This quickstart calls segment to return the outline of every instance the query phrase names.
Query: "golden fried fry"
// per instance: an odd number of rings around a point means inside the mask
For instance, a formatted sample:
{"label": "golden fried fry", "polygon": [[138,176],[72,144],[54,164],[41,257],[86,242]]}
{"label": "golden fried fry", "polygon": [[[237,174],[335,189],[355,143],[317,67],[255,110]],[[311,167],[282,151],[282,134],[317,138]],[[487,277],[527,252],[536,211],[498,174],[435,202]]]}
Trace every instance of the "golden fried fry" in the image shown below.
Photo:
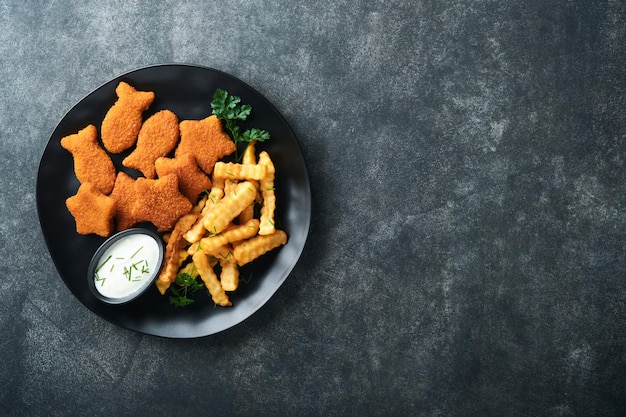
{"label": "golden fried fry", "polygon": [[222,288],[226,291],[234,291],[238,288],[239,280],[239,269],[238,265],[234,262],[224,259],[220,259],[219,261],[221,269],[220,276],[220,281]]}
{"label": "golden fried fry", "polygon": [[247,223],[240,225],[234,225],[230,226],[220,233],[216,235],[210,235],[200,240],[200,248],[207,254],[211,254],[218,248],[226,244],[247,239],[257,234],[259,227],[259,221],[256,219],[250,219]]}
{"label": "golden fried fry", "polygon": [[[242,164],[257,164],[257,160],[255,150],[256,141],[252,141],[247,145],[242,158]],[[254,202],[242,210],[238,218],[240,224],[246,223],[246,222],[254,217]],[[258,181],[249,181],[252,183],[258,188]]]}
{"label": "golden fried fry", "polygon": [[208,211],[203,221],[205,229],[211,233],[220,233],[234,218],[240,214],[243,209],[253,202],[257,191],[255,187],[247,180],[238,184],[236,188],[222,199],[212,208]]}
{"label": "golden fried fry", "polygon": [[240,224],[246,223],[248,221],[254,218],[254,203],[252,203],[242,210],[238,217],[238,220]]}
{"label": "golden fried fry", "polygon": [[206,231],[203,224],[202,218],[200,218],[188,232],[183,236],[187,242],[189,242],[194,247],[199,246],[195,244],[200,241]]}
{"label": "golden fried fry", "polygon": [[258,235],[242,242],[234,247],[233,254],[239,266],[242,266],[254,260],[260,256],[279,246],[286,244],[287,240],[287,236],[285,232],[281,230],[277,230],[273,233],[268,235]]}
{"label": "golden fried fry", "polygon": [[[187,274],[193,278],[197,278],[199,274],[196,266],[193,262],[189,262],[183,267],[179,270],[179,274]],[[217,262],[214,263],[217,264]]]}
{"label": "golden fried fry", "polygon": [[250,141],[246,147],[242,156],[242,163],[245,164],[256,164],[256,151],[255,149],[256,141]]}
{"label": "golden fried fry", "polygon": [[212,299],[217,305],[224,306],[231,306],[232,304],[221,285],[213,269],[210,264],[208,256],[201,251],[197,251],[192,258],[194,263],[201,278],[211,295]]}
{"label": "golden fried fry", "polygon": [[267,175],[259,182],[259,186],[263,199],[263,203],[261,209],[259,235],[268,235],[273,233],[275,229],[274,215],[276,206],[276,201],[274,189],[274,184],[275,168],[267,152],[262,151],[259,156],[259,165],[265,166],[267,169]]}
{"label": "golden fried fry", "polygon": [[237,180],[229,179],[225,179],[224,190],[224,195],[225,195],[229,194],[235,190],[238,184],[238,182]]}
{"label": "golden fried fry", "polygon": [[220,201],[224,194],[224,190],[219,185],[223,186],[223,184],[214,181],[213,186],[207,197],[206,201],[201,213],[202,216],[197,221],[184,236],[186,241],[193,244],[199,241],[204,235],[206,231],[204,224],[204,220],[210,210]]}
{"label": "golden fried fry", "polygon": [[258,164],[243,164],[228,162],[228,163],[219,161],[215,164],[213,174],[214,177],[218,177],[237,180],[259,180],[265,177],[267,168],[266,166]]}
{"label": "golden fried fry", "polygon": [[211,259],[222,260],[227,260],[231,262],[235,262],[233,251],[233,246],[230,244],[226,244],[212,250],[210,253],[206,253]]}
{"label": "golden fried fry", "polygon": [[168,239],[164,256],[163,266],[159,275],[156,281],[156,285],[162,295],[176,278],[178,270],[188,256],[187,251],[183,250],[183,255],[180,254],[181,250],[187,243],[182,239],[182,235],[192,226],[199,216],[198,214],[188,214],[181,217],[177,222]]}
{"label": "golden fried fry", "polygon": [[204,194],[192,208],[190,212],[195,213],[201,214],[204,209],[205,206],[208,198],[208,194]]}

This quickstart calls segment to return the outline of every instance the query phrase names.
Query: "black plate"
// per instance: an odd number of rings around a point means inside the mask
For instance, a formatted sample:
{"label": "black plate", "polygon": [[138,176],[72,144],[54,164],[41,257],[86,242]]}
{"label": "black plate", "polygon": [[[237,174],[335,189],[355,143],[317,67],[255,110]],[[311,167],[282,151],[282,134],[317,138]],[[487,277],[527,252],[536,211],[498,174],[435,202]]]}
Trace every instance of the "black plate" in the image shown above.
{"label": "black plate", "polygon": [[[117,77],[98,88],[74,106],[60,122],[51,136],[41,158],[38,174],[36,195],[39,218],[45,240],[58,272],[69,289],[86,307],[107,320],[127,329],[158,336],[176,338],[190,338],[206,336],[228,329],[246,319],[266,303],[288,276],[302,253],[309,229],[311,209],[310,187],[305,162],[294,134],[285,120],[269,101],[251,87],[235,77],[214,69],[197,66],[172,64],[142,68]],[[241,269],[241,282],[238,291],[228,294],[234,306],[228,308],[216,307],[208,295],[202,294],[193,305],[180,309],[169,304],[168,296],[161,296],[154,285],[134,302],[122,305],[107,305],[96,299],[89,289],[86,274],[91,257],[105,239],[92,235],[85,236],[76,234],[75,223],[65,205],[65,200],[76,193],[79,185],[74,173],[72,155],[60,146],[60,139],[79,130],[92,122],[98,129],[106,112],[116,100],[115,88],[120,81],[125,81],[138,89],[155,92],[155,100],[144,117],[163,109],[171,109],[181,119],[201,119],[211,114],[210,102],[217,87],[241,97],[243,102],[252,105],[252,113],[245,124],[270,131],[271,140],[257,145],[257,150],[268,150],[276,166],[277,226],[286,231],[289,237],[288,243]],[[118,169],[126,171],[120,164],[126,153],[111,156]]]}

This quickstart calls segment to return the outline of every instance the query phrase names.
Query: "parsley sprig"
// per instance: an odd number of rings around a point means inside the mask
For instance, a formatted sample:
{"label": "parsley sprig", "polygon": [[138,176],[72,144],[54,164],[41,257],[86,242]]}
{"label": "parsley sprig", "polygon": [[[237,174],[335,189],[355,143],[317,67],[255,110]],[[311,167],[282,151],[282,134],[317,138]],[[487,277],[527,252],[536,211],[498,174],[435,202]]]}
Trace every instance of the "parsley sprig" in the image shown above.
{"label": "parsley sprig", "polygon": [[230,94],[226,90],[220,89],[216,89],[211,104],[213,114],[217,116],[220,120],[224,121],[226,129],[229,130],[235,143],[244,142],[250,142],[254,141],[261,142],[270,138],[270,133],[262,129],[254,128],[248,129],[242,132],[241,128],[238,123],[246,120],[251,113],[252,107],[248,104],[241,104],[241,98]]}
{"label": "parsley sprig", "polygon": [[184,307],[195,302],[194,301],[193,296],[199,290],[204,288],[204,284],[198,281],[198,279],[187,273],[180,273],[177,277],[170,289],[172,295],[169,298],[171,304],[177,307]]}

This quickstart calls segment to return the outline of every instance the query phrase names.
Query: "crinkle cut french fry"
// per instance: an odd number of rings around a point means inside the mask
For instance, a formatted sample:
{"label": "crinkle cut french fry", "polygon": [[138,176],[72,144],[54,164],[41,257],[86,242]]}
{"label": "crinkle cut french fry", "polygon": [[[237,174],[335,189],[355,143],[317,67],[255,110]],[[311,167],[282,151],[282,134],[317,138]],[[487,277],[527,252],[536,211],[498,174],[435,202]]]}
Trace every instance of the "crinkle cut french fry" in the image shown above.
{"label": "crinkle cut french fry", "polygon": [[[251,141],[247,146],[242,157],[242,164],[256,164],[257,162],[255,148],[256,141]],[[240,214],[238,218],[240,223],[244,223],[253,218],[254,216],[254,203],[252,203],[243,210]],[[254,185],[258,187],[258,181],[251,181]],[[255,200],[262,201],[258,196],[258,192]]]}
{"label": "crinkle cut french fry", "polygon": [[285,232],[281,230],[277,230],[273,233],[268,235],[258,235],[253,237],[234,246],[233,254],[239,266],[242,266],[254,260],[273,249],[287,243],[287,236]]}
{"label": "crinkle cut french fry", "polygon": [[178,270],[188,257],[189,255],[186,250],[179,249],[168,257],[155,284],[160,293],[164,295],[166,291],[175,280],[178,274]]}
{"label": "crinkle cut french fry", "polygon": [[186,244],[182,238],[182,236],[193,224],[197,220],[199,215],[195,213],[191,213],[183,216],[178,220],[171,233],[165,249],[164,260],[164,264],[156,281],[156,285],[162,295],[176,278],[178,268],[182,265],[186,257],[181,256],[180,251]]}
{"label": "crinkle cut french fry", "polygon": [[199,274],[196,266],[194,262],[189,262],[183,267],[179,270],[179,274],[187,274],[193,278],[197,278]]}
{"label": "crinkle cut french fry", "polygon": [[255,164],[257,163],[256,158],[256,151],[255,149],[256,141],[250,141],[246,147],[246,148],[242,157],[242,163],[245,164]]}
{"label": "crinkle cut french fry", "polygon": [[259,235],[267,235],[272,234],[275,230],[275,226],[274,215],[276,207],[276,201],[274,187],[275,168],[267,152],[262,151],[259,156],[259,164],[267,167],[267,172],[265,177],[259,181],[259,186],[263,199],[260,215],[260,226]]}
{"label": "crinkle cut french fry", "polygon": [[171,285],[171,282],[167,281],[160,280],[156,280],[155,284],[157,288],[161,295],[164,295],[167,290]]}
{"label": "crinkle cut french fry", "polygon": [[228,162],[223,162],[219,161],[214,165],[213,176],[215,178],[223,178],[237,180],[261,180],[266,174],[266,170],[267,168],[259,164],[244,164]]}
{"label": "crinkle cut french fry", "polygon": [[247,180],[238,184],[235,190],[222,199],[212,208],[206,214],[203,220],[204,226],[209,233],[220,233],[234,218],[240,214],[243,209],[253,202],[257,191],[255,187]]}
{"label": "crinkle cut french fry", "polygon": [[219,261],[221,268],[220,277],[220,281],[222,288],[226,291],[234,291],[238,288],[239,280],[239,268],[237,264],[228,260],[220,259]]}
{"label": "crinkle cut french fry", "polygon": [[197,221],[183,236],[186,241],[192,244],[198,242],[203,237],[205,232],[204,223],[204,219],[207,214],[224,195],[224,189],[214,183],[211,190],[207,196],[206,201],[202,210],[201,216]]}
{"label": "crinkle cut french fry", "polygon": [[238,183],[238,180],[229,179],[225,179],[224,191],[224,195],[225,195],[229,194],[235,190]]}
{"label": "crinkle cut french fry", "polygon": [[192,245],[200,240],[204,234],[205,231],[201,217],[188,232],[183,235],[184,239],[188,242],[192,244]]}
{"label": "crinkle cut french fry", "polygon": [[217,305],[224,306],[231,306],[232,304],[221,285],[213,269],[210,264],[208,256],[201,251],[197,251],[192,258],[194,263],[201,278],[211,295],[212,299]]}
{"label": "crinkle cut french fry", "polygon": [[211,190],[225,189],[224,188],[224,178],[214,177],[216,178],[212,179],[212,186]]}
{"label": "crinkle cut french fry", "polygon": [[218,248],[214,249],[211,253],[207,254],[211,259],[215,259],[217,263],[217,261],[222,260],[226,260],[232,262],[236,262],[233,253],[233,246],[230,244],[226,244]]}
{"label": "crinkle cut french fry", "polygon": [[237,241],[247,239],[257,234],[259,227],[259,221],[256,219],[252,219],[244,224],[238,225],[233,225],[223,230],[220,234],[214,235],[210,235],[200,240],[200,248],[207,254],[211,254],[218,248],[226,244]]}
{"label": "crinkle cut french fry", "polygon": [[225,193],[224,190],[225,186],[224,182],[219,182],[215,181],[207,197],[207,201],[203,209],[202,213],[204,214],[212,208],[223,198]]}
{"label": "crinkle cut french fry", "polygon": [[239,214],[238,219],[240,224],[241,224],[245,223],[254,218],[254,203],[249,205]]}
{"label": "crinkle cut french fry", "polygon": [[206,204],[207,199],[209,195],[205,193],[199,200],[196,205],[192,208],[191,212],[194,213],[202,213]]}

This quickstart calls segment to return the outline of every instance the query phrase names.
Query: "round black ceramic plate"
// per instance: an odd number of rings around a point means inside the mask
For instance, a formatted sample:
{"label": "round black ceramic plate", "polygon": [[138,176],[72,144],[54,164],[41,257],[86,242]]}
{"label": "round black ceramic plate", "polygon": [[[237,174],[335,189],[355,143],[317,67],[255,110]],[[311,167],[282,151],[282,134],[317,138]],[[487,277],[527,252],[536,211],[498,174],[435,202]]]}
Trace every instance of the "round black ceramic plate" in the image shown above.
{"label": "round black ceramic plate", "polygon": [[[248,85],[231,75],[206,67],[172,64],[142,68],[117,77],[98,88],[75,105],[60,122],[52,134],[41,158],[38,174],[36,192],[38,213],[44,237],[52,259],[62,279],[74,295],[88,308],[105,319],[122,327],[142,333],[171,338],[192,338],[210,335],[227,329],[245,320],[267,302],[288,276],[302,253],[309,229],[311,209],[310,185],[303,157],[295,136],[285,120],[270,102]],[[202,119],[211,114],[210,102],[216,89],[224,89],[252,106],[252,113],[243,127],[256,127],[270,131],[271,140],[257,144],[257,151],[268,150],[276,166],[277,226],[286,231],[289,237],[288,243],[241,268],[241,281],[238,290],[229,294],[233,307],[216,307],[207,294],[197,295],[195,304],[182,308],[170,305],[168,295],[161,296],[154,285],[134,302],[122,305],[108,305],[96,299],[89,289],[86,275],[90,259],[104,239],[94,235],[80,235],[76,233],[75,223],[65,205],[65,200],[76,193],[79,185],[74,173],[72,155],[60,146],[60,139],[81,129],[92,122],[99,129],[105,113],[116,100],[115,88],[120,81],[126,81],[139,90],[154,91],[155,99],[144,118],[162,109],[170,109],[181,119]],[[128,171],[120,164],[126,153],[111,156],[119,170]]]}

